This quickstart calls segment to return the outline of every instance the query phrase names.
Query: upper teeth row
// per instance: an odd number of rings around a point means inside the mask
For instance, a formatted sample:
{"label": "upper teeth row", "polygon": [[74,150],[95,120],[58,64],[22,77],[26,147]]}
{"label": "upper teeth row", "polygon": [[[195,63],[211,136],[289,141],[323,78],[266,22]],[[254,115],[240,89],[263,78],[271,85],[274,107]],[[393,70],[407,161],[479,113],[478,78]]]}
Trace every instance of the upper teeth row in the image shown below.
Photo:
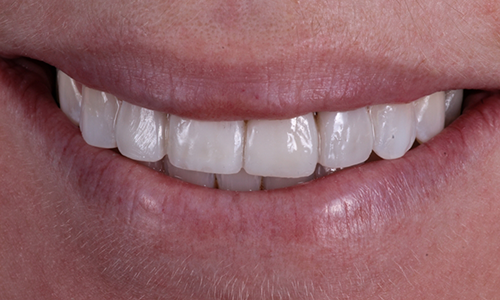
{"label": "upper teeth row", "polygon": [[167,154],[172,165],[181,169],[220,174],[237,174],[242,168],[251,175],[296,178],[312,175],[318,163],[331,169],[348,167],[366,161],[373,150],[380,158],[391,159],[403,156],[411,147],[416,139],[421,142],[426,142],[441,131],[444,126],[460,114],[462,91],[438,92],[407,104],[376,105],[345,112],[318,112],[283,120],[216,121],[198,121],[150,110],[119,100],[113,95],[83,86],[81,95],[75,81],[59,71],[58,78],[61,109],[75,122],[80,125],[83,137],[88,144],[103,148],[117,148],[123,155],[135,160],[151,162],[160,160]]}

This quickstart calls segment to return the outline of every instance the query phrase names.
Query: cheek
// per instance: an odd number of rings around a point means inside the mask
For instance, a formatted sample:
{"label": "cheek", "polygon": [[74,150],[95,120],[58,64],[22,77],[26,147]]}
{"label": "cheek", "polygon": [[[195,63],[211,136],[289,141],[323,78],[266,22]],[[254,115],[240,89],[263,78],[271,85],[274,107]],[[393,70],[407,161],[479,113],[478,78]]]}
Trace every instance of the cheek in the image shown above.
{"label": "cheek", "polygon": [[[400,292],[402,296],[414,293],[419,289],[426,295],[439,294],[444,290],[453,290],[457,297],[473,298],[477,296],[477,286],[481,288],[486,298],[491,297],[495,298],[499,291],[496,280],[500,275],[498,250],[500,246],[500,225],[498,218],[500,211],[500,173],[498,169],[500,162],[500,140],[490,139],[484,148],[493,150],[481,153],[474,164],[463,165],[461,176],[453,176],[453,180],[436,184],[443,184],[440,194],[435,196],[435,203],[430,210],[422,212],[409,224],[416,225],[409,233],[410,238],[405,245],[400,243],[405,237],[395,238],[393,248],[394,254],[406,248],[405,252],[406,260],[396,261],[403,277]],[[404,264],[415,259],[416,264]]]}

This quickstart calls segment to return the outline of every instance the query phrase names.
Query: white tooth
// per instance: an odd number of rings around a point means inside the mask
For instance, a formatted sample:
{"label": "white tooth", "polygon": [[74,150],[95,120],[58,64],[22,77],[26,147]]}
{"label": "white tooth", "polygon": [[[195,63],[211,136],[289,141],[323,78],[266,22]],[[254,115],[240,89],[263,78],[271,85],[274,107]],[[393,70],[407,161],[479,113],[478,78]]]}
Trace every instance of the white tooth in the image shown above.
{"label": "white tooth", "polygon": [[460,116],[461,112],[462,105],[463,99],[463,90],[451,90],[446,92],[445,102],[446,112],[445,123],[445,127],[447,126]]}
{"label": "white tooth", "polygon": [[211,188],[215,188],[215,178],[214,174],[187,170],[175,167],[176,166],[172,165],[168,158],[164,159],[165,164],[165,168],[167,171],[169,176],[177,178],[183,181],[191,183],[196,185],[203,186]]}
{"label": "white tooth", "polygon": [[264,190],[270,190],[284,188],[296,185],[310,181],[314,179],[314,173],[308,176],[297,178],[293,178],[271,177],[264,177],[262,180],[262,185]]}
{"label": "white tooth", "polygon": [[82,95],[81,90],[82,86],[63,72],[58,69],[57,73],[58,91],[60,107],[65,114],[73,123],[78,125],[80,122],[81,105],[82,101]]}
{"label": "white tooth", "polygon": [[84,86],[82,93],[82,105],[80,123],[80,127],[84,140],[90,145],[102,148],[116,148],[115,129],[116,119],[119,107],[120,107],[120,101],[114,96],[110,94],[93,89]]}
{"label": "white tooth", "polygon": [[172,164],[179,168],[207,173],[230,174],[238,173],[242,167],[244,135],[244,121],[223,121],[219,122],[207,121],[198,121],[171,115],[170,120],[168,155]]}
{"label": "white tooth", "polygon": [[167,124],[167,118],[166,114],[148,109],[125,102],[123,102],[119,111],[116,126],[116,136],[118,148],[121,154],[134,160],[154,162],[162,159],[166,154],[165,136]]}
{"label": "white tooth", "polygon": [[247,174],[243,169],[239,173],[233,174],[217,174],[216,176],[218,184],[218,188],[223,190],[240,191],[253,191],[260,190],[261,184],[261,177],[259,176],[251,175]]}
{"label": "white tooth", "polygon": [[284,120],[254,120],[248,121],[244,157],[244,168],[246,172],[253,175],[292,178],[302,177],[311,175],[315,170],[318,159],[318,137],[314,118],[312,113],[302,116]]}
{"label": "white tooth", "polygon": [[445,123],[445,92],[438,92],[433,94],[423,97],[413,102],[415,107],[416,125],[416,138],[420,143],[424,143],[428,141],[443,130]]}
{"label": "white tooth", "polygon": [[414,142],[416,133],[415,126],[415,120],[414,105],[411,103],[407,104],[376,105],[369,108],[374,133],[374,138],[373,151],[379,156],[384,159],[394,159],[403,156],[411,147]]}
{"label": "white tooth", "polygon": [[323,166],[331,168],[342,168],[347,167],[361,163],[367,160],[372,151],[373,143],[373,130],[367,108],[360,108],[352,111],[342,112],[319,112],[317,116],[320,139],[320,148],[319,163]]}

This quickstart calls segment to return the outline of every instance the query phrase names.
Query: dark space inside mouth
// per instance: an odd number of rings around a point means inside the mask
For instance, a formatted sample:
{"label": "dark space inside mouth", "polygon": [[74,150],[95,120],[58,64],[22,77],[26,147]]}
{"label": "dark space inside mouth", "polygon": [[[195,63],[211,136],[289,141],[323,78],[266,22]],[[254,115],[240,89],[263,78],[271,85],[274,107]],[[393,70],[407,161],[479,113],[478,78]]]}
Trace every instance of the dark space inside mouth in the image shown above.
{"label": "dark space inside mouth", "polygon": [[53,98],[56,102],[59,108],[60,108],[59,102],[60,103],[59,99],[57,81],[57,69],[53,66],[48,65],[48,67],[50,71],[49,75],[50,77],[49,79],[52,85],[51,94]]}
{"label": "dark space inside mouth", "polygon": [[496,92],[494,91],[485,90],[471,89],[464,89],[463,101],[461,109],[461,115],[463,113],[465,109],[472,106],[486,98],[490,95],[491,95]]}

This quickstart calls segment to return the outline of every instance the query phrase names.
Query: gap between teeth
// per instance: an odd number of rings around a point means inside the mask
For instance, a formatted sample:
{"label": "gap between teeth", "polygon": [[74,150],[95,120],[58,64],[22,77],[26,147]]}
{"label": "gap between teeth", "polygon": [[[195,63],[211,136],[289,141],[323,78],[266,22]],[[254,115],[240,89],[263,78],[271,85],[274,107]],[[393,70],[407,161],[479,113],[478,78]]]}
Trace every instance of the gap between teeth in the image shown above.
{"label": "gap between teeth", "polygon": [[194,184],[228,190],[243,191],[281,188],[309,181],[340,169],[365,162],[374,153],[382,159],[395,159],[404,155],[412,146],[415,140],[421,143],[427,142],[460,115],[463,95],[463,90],[438,92],[407,104],[392,104],[376,105],[343,112],[319,112],[282,120],[215,121],[198,121],[150,110],[119,100],[113,95],[82,86],[62,72],[58,71],[59,100],[62,111],[76,124],[80,126],[84,140],[90,145],[102,148],[118,148],[121,154],[166,174]]}

